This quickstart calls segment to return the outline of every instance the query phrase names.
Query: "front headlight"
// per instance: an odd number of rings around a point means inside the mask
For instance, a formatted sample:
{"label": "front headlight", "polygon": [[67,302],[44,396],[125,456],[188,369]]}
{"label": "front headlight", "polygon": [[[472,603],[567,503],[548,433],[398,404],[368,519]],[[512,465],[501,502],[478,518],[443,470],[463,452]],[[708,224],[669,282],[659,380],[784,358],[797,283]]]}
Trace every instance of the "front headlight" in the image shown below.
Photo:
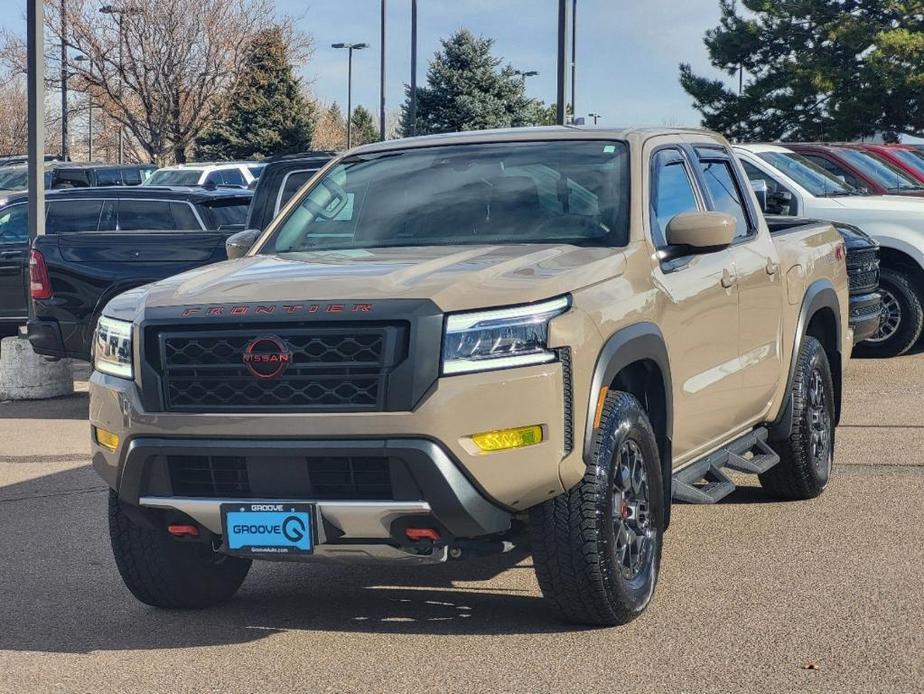
{"label": "front headlight", "polygon": [[536,304],[477,312],[452,314],[447,317],[442,359],[442,372],[447,375],[545,363],[556,360],[556,353],[547,348],[549,321],[568,310],[570,303],[568,297],[560,297]]}
{"label": "front headlight", "polygon": [[94,368],[99,372],[128,379],[133,378],[132,354],[132,323],[105,317],[100,317],[94,339]]}

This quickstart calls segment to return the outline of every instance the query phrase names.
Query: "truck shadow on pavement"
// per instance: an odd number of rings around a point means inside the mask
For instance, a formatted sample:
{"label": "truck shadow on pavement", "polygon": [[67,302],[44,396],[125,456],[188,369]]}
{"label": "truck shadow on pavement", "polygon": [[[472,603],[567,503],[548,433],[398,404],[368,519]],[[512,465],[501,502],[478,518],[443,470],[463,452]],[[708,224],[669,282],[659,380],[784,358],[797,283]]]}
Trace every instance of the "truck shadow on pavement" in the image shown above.
{"label": "truck shadow on pavement", "polygon": [[238,595],[226,605],[198,612],[155,610],[136,601],[123,586],[111,555],[106,522],[106,491],[88,465],[0,487],[0,555],[3,559],[0,584],[0,650],[75,653],[193,647],[253,642],[282,631],[325,631],[409,634],[480,635],[573,632],[575,627],[557,621],[541,600],[526,551],[429,567],[256,563]]}

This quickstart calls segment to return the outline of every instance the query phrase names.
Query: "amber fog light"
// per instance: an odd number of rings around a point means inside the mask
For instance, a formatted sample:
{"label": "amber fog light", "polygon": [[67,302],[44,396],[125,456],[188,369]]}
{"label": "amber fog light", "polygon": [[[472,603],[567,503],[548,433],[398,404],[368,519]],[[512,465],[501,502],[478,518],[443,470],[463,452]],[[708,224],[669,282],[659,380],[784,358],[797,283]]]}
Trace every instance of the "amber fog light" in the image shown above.
{"label": "amber fog light", "polygon": [[530,446],[543,442],[542,426],[538,425],[531,426],[500,430],[472,435],[472,440],[481,452],[492,452]]}
{"label": "amber fog light", "polygon": [[111,451],[117,450],[120,440],[119,436],[112,432],[94,426],[95,439],[99,445]]}

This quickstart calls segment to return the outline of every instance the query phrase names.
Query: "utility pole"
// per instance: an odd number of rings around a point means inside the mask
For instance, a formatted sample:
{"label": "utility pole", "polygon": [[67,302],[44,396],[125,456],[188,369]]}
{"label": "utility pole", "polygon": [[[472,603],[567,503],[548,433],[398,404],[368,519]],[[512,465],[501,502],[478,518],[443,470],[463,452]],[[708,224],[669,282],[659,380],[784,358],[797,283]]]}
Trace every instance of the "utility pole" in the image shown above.
{"label": "utility pole", "polygon": [[[43,0],[27,0],[27,83],[28,105],[28,155],[27,184],[29,193],[27,203],[28,224],[30,239],[45,234],[44,156],[44,9]],[[29,305],[30,316],[32,312],[32,304],[30,300]]]}
{"label": "utility pole", "polygon": [[576,16],[577,0],[572,0],[571,27],[571,97],[572,119],[577,112],[576,103]]}
{"label": "utility pole", "polygon": [[411,0],[411,76],[409,118],[411,131],[410,136],[416,136],[417,132],[417,29],[418,25],[417,4],[417,0]]}
{"label": "utility pole", "polygon": [[61,133],[62,137],[61,154],[64,161],[69,161],[68,100],[68,80],[69,76],[68,69],[67,42],[67,11],[66,0],[60,0],[60,30],[61,92]]}
{"label": "utility pole", "polygon": [[380,112],[379,116],[380,124],[380,141],[386,140],[386,8],[387,0],[381,0],[380,41]]}
{"label": "utility pole", "polygon": [[569,23],[568,0],[559,0],[558,23],[557,77],[557,85],[556,122],[560,125],[565,125],[567,121],[568,75],[568,57]]}

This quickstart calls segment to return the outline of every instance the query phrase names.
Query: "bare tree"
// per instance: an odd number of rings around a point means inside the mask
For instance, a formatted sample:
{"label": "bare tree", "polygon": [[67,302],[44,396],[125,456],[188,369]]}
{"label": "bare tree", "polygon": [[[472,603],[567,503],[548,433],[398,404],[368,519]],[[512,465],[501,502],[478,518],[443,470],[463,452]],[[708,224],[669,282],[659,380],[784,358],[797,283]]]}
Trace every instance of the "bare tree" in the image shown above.
{"label": "bare tree", "polygon": [[[90,94],[94,104],[119,126],[127,130],[127,150],[137,146],[139,158],[160,162],[171,160],[185,162],[189,147],[205,126],[220,115],[222,98],[238,75],[249,36],[275,22],[271,0],[161,0],[143,3],[124,0],[107,14],[100,13],[97,0],[67,0],[67,43],[72,52],[81,54],[89,60],[70,66],[72,89]],[[47,4],[46,29],[56,43],[61,41],[58,4]]]}
{"label": "bare tree", "polygon": [[312,148],[316,150],[340,150],[346,147],[346,120],[338,104],[334,102],[330,106],[318,105],[314,111],[319,114],[314,133],[312,144]]}

